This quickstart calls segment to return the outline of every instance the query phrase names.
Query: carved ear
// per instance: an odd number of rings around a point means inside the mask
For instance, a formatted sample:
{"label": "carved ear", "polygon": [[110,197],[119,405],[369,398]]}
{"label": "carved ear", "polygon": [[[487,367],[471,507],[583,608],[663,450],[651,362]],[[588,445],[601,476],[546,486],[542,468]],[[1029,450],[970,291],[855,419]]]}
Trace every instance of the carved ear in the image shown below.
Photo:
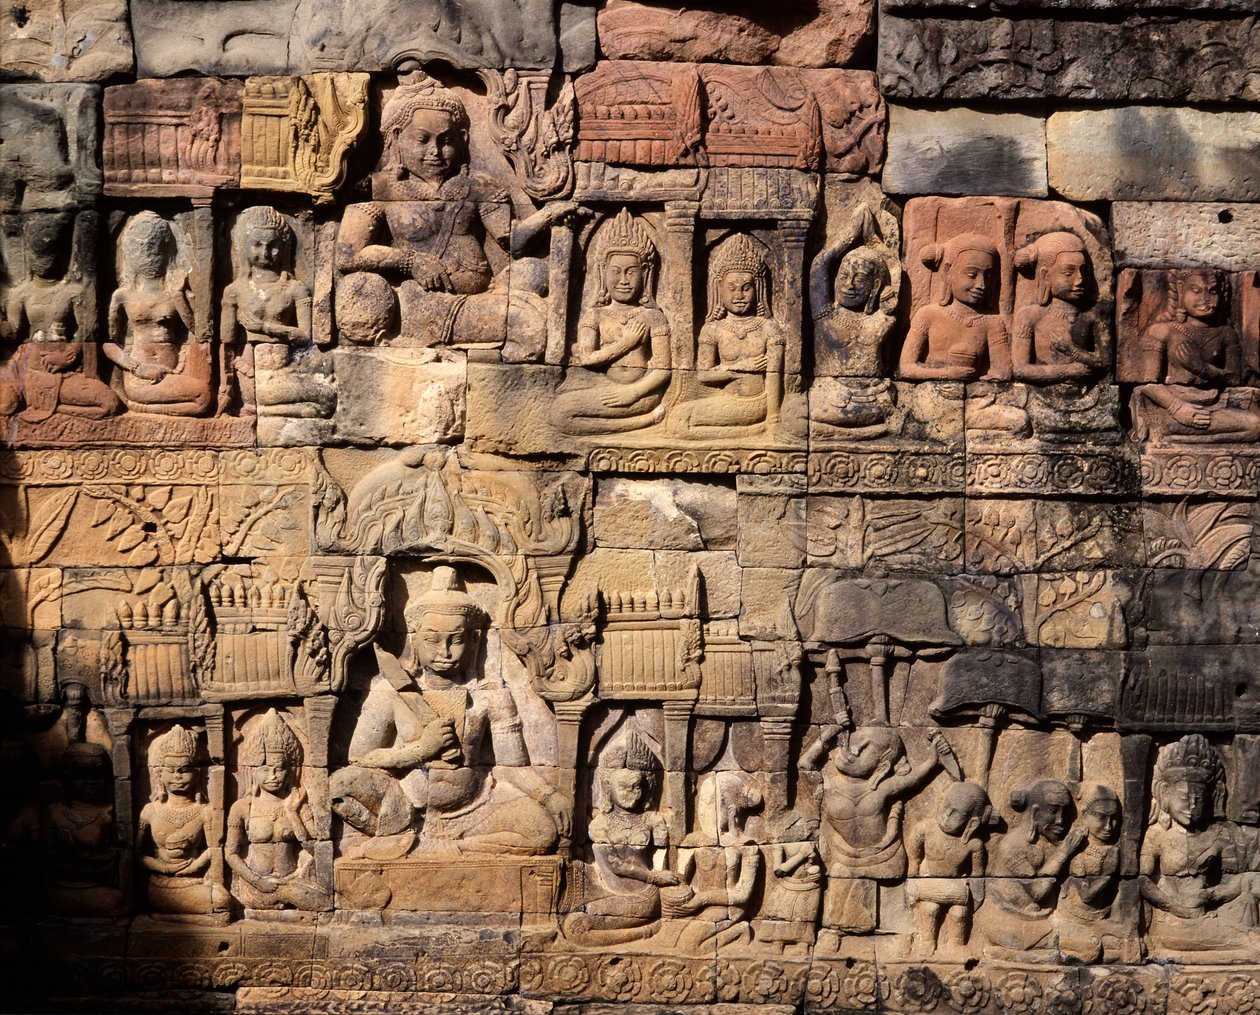
{"label": "carved ear", "polygon": [[974,837],[981,826],[983,822],[982,817],[974,817],[967,822],[962,837],[962,841],[968,841]]}

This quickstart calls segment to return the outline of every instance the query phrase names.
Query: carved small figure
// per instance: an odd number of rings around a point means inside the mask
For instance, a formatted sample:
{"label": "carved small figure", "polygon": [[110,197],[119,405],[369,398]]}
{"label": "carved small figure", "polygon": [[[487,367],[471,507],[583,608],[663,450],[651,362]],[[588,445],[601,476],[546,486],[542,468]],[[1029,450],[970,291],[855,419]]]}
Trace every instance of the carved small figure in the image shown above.
{"label": "carved small figure", "polygon": [[[1243,950],[1254,957],[1256,931],[1249,924],[1250,912],[1231,913],[1227,905],[1239,899],[1246,886],[1243,877],[1228,870],[1235,843],[1226,823],[1216,820],[1224,805],[1225,771],[1220,755],[1201,734],[1191,734],[1161,748],[1155,765],[1152,787],[1152,822],[1143,841],[1140,862],[1140,892],[1150,908],[1148,934],[1152,952],[1161,955],[1168,953]],[[1238,906],[1251,908],[1244,898]]]}
{"label": "carved small figure", "polygon": [[913,905],[915,913],[914,945],[919,953],[930,956],[939,950],[960,948],[967,943],[974,900],[968,878],[983,876],[985,863],[984,833],[993,822],[992,806],[984,789],[975,782],[957,782],[947,790],[935,820],[925,820],[914,826],[907,844],[910,879],[907,883],[907,900]]}
{"label": "carved small figure", "polygon": [[420,826],[420,848],[428,852],[501,852],[528,855],[548,852],[569,829],[571,807],[531,764],[516,703],[504,681],[479,674],[482,641],[489,617],[463,589],[456,573],[449,566],[434,569],[431,588],[405,611],[410,633],[406,652],[400,659],[378,649],[379,674],[372,680],[349,745],[349,766],[332,774],[333,808],[350,826],[371,837],[390,837],[402,853],[414,842],[414,826]]}
{"label": "carved small figure", "polygon": [[901,376],[911,380],[973,381],[982,379],[1005,380],[1011,377],[1010,341],[1001,317],[988,311],[991,296],[996,290],[996,274],[1000,261],[997,249],[989,240],[975,234],[962,234],[924,250],[921,262],[942,276],[943,291],[937,304],[924,306],[915,313],[900,359]]}
{"label": "carved small figure", "polygon": [[1071,859],[1059,903],[1060,947],[1082,961],[1090,962],[1104,960],[1124,938],[1111,921],[1120,875],[1120,848],[1118,844],[1122,812],[1121,801],[1114,791],[1100,783],[1081,789],[1078,800],[1087,838],[1083,848]]}
{"label": "carved small figure", "polygon": [[800,947],[812,942],[814,938],[823,888],[824,870],[813,842],[778,844],[772,846],[768,866],[771,877],[766,878],[760,915],[754,923],[756,939],[767,944],[780,954],[790,947]]}
{"label": "carved small figure", "polygon": [[1260,407],[1250,391],[1228,391],[1228,387],[1242,381],[1242,350],[1238,335],[1222,314],[1229,303],[1227,277],[1222,271],[1178,269],[1168,272],[1169,306],[1157,321],[1147,328],[1141,339],[1138,368],[1140,377],[1152,380],[1134,389],[1133,404],[1137,438],[1173,442],[1245,442],[1260,439]]}
{"label": "carved small figure", "polygon": [[682,403],[673,421],[680,433],[693,433],[698,428],[722,428],[777,424],[784,395],[784,333],[771,316],[769,271],[764,258],[747,235],[739,233],[724,241],[715,251],[709,282],[709,312],[698,339],[696,398]]}
{"label": "carved small figure", "polygon": [[529,290],[525,276],[540,276],[533,266],[514,261],[512,296],[507,292],[505,268],[510,257],[519,258],[544,229],[575,214],[572,202],[557,202],[513,224],[510,197],[492,178],[469,169],[469,117],[457,95],[420,72],[401,83],[380,114],[384,146],[380,171],[373,178],[373,202],[349,205],[338,229],[335,266],[344,277],[338,284],[336,310],[339,327],[354,341],[378,341],[391,337],[401,321],[407,339],[421,345],[509,342],[523,358],[538,352],[545,340],[545,311],[537,293]]}
{"label": "carved small figure", "polygon": [[177,725],[154,739],[148,750],[151,797],[140,812],[138,841],[142,864],[148,871],[148,900],[153,913],[175,915],[212,915],[226,912],[228,897],[224,887],[212,880],[213,815],[202,789],[198,736],[187,728]]}
{"label": "carved small figure", "polygon": [[120,851],[116,845],[112,768],[108,754],[101,745],[73,741],[66,749],[61,760],[63,795],[47,807],[45,814],[43,842],[48,868],[47,892],[50,906],[54,911],[79,915],[112,915],[122,912],[124,901],[119,878]]}
{"label": "carved small figure", "polygon": [[849,229],[816,256],[810,269],[809,286],[810,305],[814,323],[815,345],[814,350],[815,374],[821,376],[874,377],[881,375],[881,347],[896,322],[885,303],[891,298],[891,281],[888,263],[873,244],[880,239],[876,219],[870,208],[863,203],[854,211]]}
{"label": "carved small figure", "polygon": [[596,291],[593,303],[581,317],[570,365],[583,369],[569,371],[552,408],[552,422],[562,432],[578,435],[599,435],[642,429],[663,419],[665,394],[671,379],[670,325],[654,300],[654,278],[658,250],[644,227],[624,209],[599,234],[594,254]]}
{"label": "carved small figure", "polygon": [[1085,831],[1071,828],[1074,811],[1073,797],[1064,782],[1045,778],[1024,789],[1012,791],[1011,806],[1021,817],[999,841],[989,868],[989,892],[993,905],[986,907],[988,940],[1004,949],[1019,952],[1055,947],[1057,937],[1052,919],[1059,895],[1059,886],[1071,859],[1088,840]]}
{"label": "carved small figure", "polygon": [[301,748],[296,736],[276,711],[271,709],[246,737],[240,752],[242,797],[233,804],[228,814],[225,857],[233,872],[232,893],[249,910],[278,910],[286,908],[313,911],[332,909],[332,895],[317,884],[313,868],[311,811],[304,790],[293,784],[300,765]]}
{"label": "carved small figure", "polygon": [[211,348],[193,336],[194,320],[183,276],[172,269],[176,241],[168,223],[153,211],[142,211],[133,216],[122,232],[123,278],[111,301],[108,328],[109,341],[102,347],[106,355],[122,372],[122,393],[130,411],[180,416],[202,416],[210,409],[213,396]]}
{"label": "carved small figure", "polygon": [[752,940],[751,901],[761,870],[761,852],[747,831],[748,814],[763,807],[763,796],[750,775],[742,772],[720,772],[701,793],[701,834],[711,842],[715,832],[718,844],[684,848],[679,853],[679,885],[662,889],[662,908],[667,917],[687,919],[688,924],[675,945],[686,952],[713,939],[718,946]]}
{"label": "carved small figure", "polygon": [[830,931],[869,932],[875,928],[875,882],[903,879],[907,868],[907,856],[902,837],[903,798],[926,784],[952,750],[939,733],[931,737],[932,756],[913,766],[907,761],[904,741],[894,729],[882,726],[860,726],[834,749],[828,748],[843,732],[839,725],[828,726],[802,758],[801,767],[809,771],[821,804],[822,818],[819,831],[819,848],[828,876],[823,908],[822,926]]}
{"label": "carved small figure", "polygon": [[0,414],[8,415],[20,411],[23,421],[39,422],[57,414],[100,420],[122,410],[122,402],[98,376],[94,313],[90,314],[84,284],[71,276],[70,255],[73,248],[73,217],[65,212],[28,215],[24,238],[30,278],[16,285],[7,295],[5,313],[13,338],[22,344],[0,370]]}
{"label": "carved small figure", "polygon": [[1087,311],[1092,285],[1092,272],[1085,244],[1070,232],[1051,232],[1041,236],[1018,251],[1015,258],[1017,268],[1034,274],[1037,288],[1037,304],[1021,308],[1016,317],[1011,350],[1015,379],[1036,383],[1084,382],[1097,378],[1109,367],[1112,347],[1110,332],[1102,319]]}
{"label": "carved small figure", "polygon": [[662,888],[680,885],[680,877],[661,865],[669,843],[669,830],[664,818],[654,806],[659,783],[660,761],[638,733],[631,731],[602,752],[596,778],[600,794],[598,809],[588,826],[593,863],[587,866],[585,901],[581,911],[571,913],[562,924],[565,937],[578,944],[617,944],[649,937],[659,929]]}
{"label": "carved small figure", "polygon": [[[225,363],[219,396],[222,405],[231,397],[231,367],[252,376],[253,402],[259,415],[315,418],[331,416],[337,397],[326,375],[311,360],[312,299],[308,286],[293,276],[294,234],[287,220],[273,208],[259,205],[242,212],[233,231],[233,251],[237,278],[224,289],[220,324]],[[252,349],[252,365],[239,359],[229,362],[230,352],[238,352],[242,341]]]}

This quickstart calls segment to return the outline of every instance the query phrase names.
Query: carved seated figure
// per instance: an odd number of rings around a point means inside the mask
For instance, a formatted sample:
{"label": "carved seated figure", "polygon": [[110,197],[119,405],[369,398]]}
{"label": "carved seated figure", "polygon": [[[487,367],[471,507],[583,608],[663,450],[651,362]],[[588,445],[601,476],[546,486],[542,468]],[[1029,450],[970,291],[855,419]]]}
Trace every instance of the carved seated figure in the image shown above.
{"label": "carved seated figure", "polygon": [[[889,266],[872,245],[879,237],[875,216],[867,205],[862,204],[854,211],[849,229],[815,257],[810,270],[809,289],[811,312],[814,323],[814,350],[815,374],[820,376],[877,377],[881,375],[881,346],[895,324],[895,318],[884,308],[891,297]],[[832,272],[837,258],[839,262],[832,287]]]}
{"label": "carved seated figure", "polygon": [[1059,901],[1060,948],[1083,962],[1114,960],[1120,948],[1126,946],[1132,936],[1129,928],[1120,927],[1113,917],[1120,877],[1120,848],[1118,844],[1122,810],[1121,802],[1114,791],[1100,783],[1083,788],[1078,801],[1087,837],[1084,847],[1072,857]]}
{"label": "carved seated figure", "polygon": [[209,345],[193,337],[194,319],[183,276],[171,270],[176,241],[168,223],[152,211],[141,211],[131,218],[121,236],[124,272],[120,287],[111,299],[108,328],[109,341],[102,348],[108,358],[121,370],[123,400],[131,411],[180,416],[202,416],[210,409],[214,392],[212,384],[212,357]]}
{"label": "carved seated figure", "polygon": [[1139,376],[1146,382],[1134,389],[1133,404],[1136,437],[1170,443],[1211,443],[1256,441],[1260,436],[1260,406],[1250,390],[1229,390],[1229,386],[1242,382],[1242,353],[1240,339],[1231,325],[1222,318],[1229,303],[1224,272],[1182,269],[1169,271],[1169,308],[1142,335],[1138,363]]}
{"label": "carved seated figure", "polygon": [[549,852],[569,828],[569,806],[531,765],[517,705],[503,680],[478,674],[481,644],[489,618],[463,589],[451,567],[435,568],[431,588],[406,610],[410,633],[407,650],[400,659],[377,649],[378,674],[372,680],[349,745],[349,766],[336,771],[329,782],[333,808],[349,826],[378,841],[366,843],[363,852],[380,860],[400,856],[415,844],[419,829],[418,850],[427,853],[507,853],[529,855]]}
{"label": "carved seated figure", "polygon": [[1084,243],[1071,232],[1053,232],[1042,235],[1016,253],[1015,266],[1034,275],[1037,289],[1037,302],[1016,312],[1011,348],[1014,379],[1037,385],[1029,391],[1029,409],[1034,418],[1038,438],[1049,440],[1073,440],[1082,435],[1107,433],[1118,440],[1118,419],[1103,390],[1088,386],[1103,376],[1111,363],[1112,343],[1109,327],[1089,306],[1093,279],[1089,258]]}
{"label": "carved seated figure", "polygon": [[122,411],[122,403],[97,374],[97,345],[91,340],[96,321],[87,319],[84,286],[70,276],[69,257],[72,247],[73,217],[66,213],[30,214],[24,235],[30,278],[14,287],[7,295],[5,314],[14,339],[21,344],[0,370],[0,415],[19,413],[23,421],[37,423],[56,414],[91,419],[102,419]]}
{"label": "carved seated figure", "polygon": [[73,742],[61,756],[63,795],[46,809],[43,830],[44,855],[48,864],[47,892],[50,906],[54,911],[72,914],[101,916],[121,913],[125,906],[119,875],[120,852],[115,839],[112,768],[107,752],[97,744]]}
{"label": "carved seated figure", "polygon": [[[900,373],[903,378],[916,381],[1006,381],[1012,377],[1009,335],[1000,315],[990,312],[989,303],[996,291],[995,276],[1001,259],[995,245],[976,234],[959,234],[943,244],[932,245],[921,256],[922,263],[941,275],[939,303],[922,306],[914,315],[900,357]],[[966,408],[969,429],[1021,436],[1028,432],[1027,414],[1020,407],[1004,403],[998,394],[987,391],[969,398]]]}
{"label": "carved seated figure", "polygon": [[943,798],[937,818],[920,822],[912,830],[907,846],[910,878],[906,887],[907,901],[913,905],[915,914],[914,946],[919,955],[930,956],[946,949],[959,949],[967,943],[974,900],[968,878],[983,876],[985,864],[984,832],[993,821],[992,808],[985,789],[973,782],[959,782],[950,787]]}
{"label": "carved seated figure", "polygon": [[[286,219],[270,206],[256,206],[243,211],[233,231],[233,249],[236,266],[236,279],[225,288],[221,308],[221,341],[225,352],[225,368],[220,391],[220,404],[225,404],[230,397],[231,370],[226,365],[229,349],[235,354],[235,372],[243,377],[242,392],[246,409],[254,405],[258,415],[315,418],[331,416],[337,398],[325,372],[311,362],[312,297],[308,287],[293,276],[294,235]],[[253,362],[240,358],[242,342],[249,345]]]}
{"label": "carved seated figure", "polygon": [[272,708],[245,738],[240,751],[242,795],[228,812],[225,857],[233,872],[232,893],[247,910],[279,910],[287,908],[322,912],[332,908],[332,896],[316,882],[311,851],[313,818],[304,790],[292,784],[300,764],[301,748],[296,736]]}
{"label": "carved seated figure", "polygon": [[1227,824],[1214,818],[1223,801],[1225,772],[1220,756],[1202,734],[1191,734],[1160,749],[1155,766],[1152,789],[1154,819],[1144,838],[1140,860],[1140,892],[1149,907],[1148,941],[1151,954],[1156,957],[1175,957],[1178,953],[1215,952],[1214,957],[1226,962],[1232,953],[1253,958],[1260,937],[1252,923],[1254,900],[1247,898],[1247,876],[1232,871],[1234,841]]}
{"label": "carved seated figure", "polygon": [[152,797],[140,812],[138,841],[142,865],[148,872],[148,900],[153,913],[177,916],[210,916],[227,913],[228,892],[212,878],[213,812],[202,791],[202,777],[197,734],[177,724],[166,733],[154,738],[147,753]]}
{"label": "carved seated figure", "polygon": [[907,872],[907,855],[902,837],[903,797],[922,787],[940,767],[942,756],[953,752],[940,734],[931,737],[932,756],[913,766],[907,761],[904,743],[897,731],[885,726],[863,726],[854,731],[835,749],[827,750],[843,730],[835,725],[828,727],[802,758],[801,765],[810,775],[821,804],[819,849],[828,877],[823,903],[822,927],[830,932],[870,932],[876,928],[876,882],[901,880]]}
{"label": "carved seated figure", "polygon": [[709,312],[698,339],[697,369],[691,391],[685,394],[672,419],[676,429],[682,434],[720,433],[727,428],[777,424],[784,395],[784,333],[773,319],[769,303],[770,279],[765,260],[746,234],[735,234],[720,245],[714,255],[709,286]]}
{"label": "carved seated figure", "polygon": [[675,947],[687,953],[713,939],[719,946],[752,939],[751,905],[761,869],[761,852],[747,828],[748,814],[763,807],[763,797],[752,776],[742,772],[720,772],[702,785],[697,809],[701,830],[697,838],[718,845],[692,845],[684,839],[677,868],[681,884],[661,889],[663,915],[686,921]]}
{"label": "carved seated figure", "polygon": [[641,429],[659,422],[664,417],[666,392],[671,381],[670,325],[654,300],[655,243],[625,208],[598,233],[595,254],[596,297],[579,321],[577,339],[571,358],[571,367],[558,393],[551,410],[552,425],[566,434],[596,436]]}
{"label": "carved seated figure", "polygon": [[660,866],[669,845],[669,830],[664,818],[653,806],[659,783],[660,764],[655,754],[634,730],[602,752],[596,777],[599,793],[597,812],[590,821],[589,834],[593,862],[586,866],[584,901],[581,911],[570,913],[563,922],[564,937],[577,944],[606,946],[650,937],[661,927],[661,889],[680,885],[680,876]]}
{"label": "carved seated figure", "polygon": [[536,291],[527,290],[529,276],[537,290],[542,287],[540,266],[515,260],[512,296],[508,294],[505,268],[510,257],[519,257],[544,228],[574,212],[575,205],[561,201],[513,224],[509,194],[489,177],[469,169],[467,110],[456,94],[419,71],[403,81],[382,108],[381,122],[384,146],[380,170],[372,176],[373,201],[348,206],[338,230],[335,258],[338,273],[335,311],[340,332],[354,342],[375,343],[395,337],[420,346],[474,343],[502,344],[506,335],[505,358],[532,358],[545,344],[545,309]]}
{"label": "carved seated figure", "polygon": [[1056,779],[1043,779],[1011,794],[1011,807],[1023,817],[1013,823],[996,847],[988,873],[988,903],[983,911],[987,940],[1006,952],[1021,953],[1056,948],[1058,938],[1052,918],[1058,901],[1060,883],[1072,858],[1086,842],[1086,832],[1070,828],[1075,809],[1069,787]]}

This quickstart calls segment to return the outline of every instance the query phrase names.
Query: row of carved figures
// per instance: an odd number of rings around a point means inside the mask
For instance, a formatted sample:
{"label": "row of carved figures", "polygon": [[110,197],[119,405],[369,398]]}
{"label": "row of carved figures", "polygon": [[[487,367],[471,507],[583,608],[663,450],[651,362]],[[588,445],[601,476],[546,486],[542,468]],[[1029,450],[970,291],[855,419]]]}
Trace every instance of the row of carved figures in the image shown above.
{"label": "row of carved figures", "polygon": [[[764,803],[758,776],[734,769],[698,779],[697,830],[674,842],[658,801],[663,765],[650,737],[627,723],[598,753],[580,859],[571,859],[558,947],[606,947],[646,939],[673,944],[835,949],[844,936],[888,930],[888,905],[910,911],[900,922],[916,955],[932,956],[982,948],[990,955],[1132,962],[1146,955],[1215,962],[1246,961],[1256,948],[1260,850],[1253,829],[1220,819],[1226,772],[1219,752],[1199,733],[1162,746],[1152,770],[1151,809],[1136,876],[1121,874],[1121,799],[1108,785],[1043,778],[1012,791],[1001,816],[981,784],[962,778],[948,744],[936,734],[927,757],[912,764],[895,729],[871,726],[823,736],[802,761],[820,816],[801,820],[794,836],[767,836],[758,817]],[[243,908],[251,919],[288,911],[315,913],[346,906],[316,862],[320,828],[303,784],[303,749],[290,716],[273,709],[251,721],[237,751],[237,797],[223,821],[207,798],[205,750],[195,726],[171,724],[147,746],[150,798],[139,811],[135,841],[145,885],[143,910],[160,918],[221,921]],[[5,848],[16,856],[36,846],[48,909],[64,915],[105,916],[125,914],[109,751],[79,739],[65,748],[60,767],[62,790],[51,802],[6,813]],[[472,868],[492,850],[490,826],[529,834],[527,796],[500,773],[492,816],[470,839],[410,853]],[[903,828],[904,805],[943,769],[951,774],[934,815]],[[435,800],[428,821],[440,818],[435,764],[427,773]],[[520,842],[500,855],[550,852]],[[25,895],[39,887],[24,865]],[[387,858],[380,835],[369,855]]]}
{"label": "row of carved figures", "polygon": [[[13,348],[0,374],[0,410],[37,423],[56,413],[98,420],[124,411],[177,416],[236,413],[315,418],[331,416],[337,400],[330,364],[312,345],[312,290],[294,275],[295,232],[289,220],[273,208],[258,205],[240,214],[232,234],[236,277],[222,292],[218,344],[199,339],[175,225],[151,211],[133,215],[121,232],[123,282],[111,297],[103,354],[115,373],[113,386],[103,381],[84,286],[67,263],[73,219],[61,213],[34,217],[25,235],[29,279],[8,290],[3,324]],[[957,235],[927,255],[944,282],[940,299],[916,310],[900,355],[899,377],[912,381],[1018,380],[1056,388],[1033,399],[1053,402],[1065,434],[1117,432],[1118,414],[1094,385],[1108,374],[1113,359],[1110,326],[1092,309],[1090,263],[1084,244],[1071,232],[1043,234],[1016,256],[1036,277],[1037,301],[1016,311],[1011,332],[1002,315],[989,312],[999,254],[983,236]],[[595,233],[592,296],[578,323],[568,362],[573,369],[558,390],[550,418],[561,432],[585,437],[649,428],[665,417],[673,358],[670,322],[655,299],[660,253],[642,221],[622,209]],[[1167,273],[1164,306],[1146,324],[1125,368],[1133,381],[1136,436],[1248,442],[1260,435],[1260,410],[1245,383],[1254,369],[1229,318],[1228,278],[1219,271],[1178,270]],[[789,326],[774,314],[770,251],[749,233],[735,232],[712,252],[706,318],[698,334],[691,385],[671,417],[671,429],[695,436],[782,425],[804,418],[803,398],[788,366]],[[817,376],[856,378],[812,395],[809,416],[831,433],[868,431],[886,414],[877,390],[884,345],[892,331],[889,264],[860,239],[874,230],[874,217],[863,205],[850,235],[819,253],[810,275]],[[411,205],[403,202],[350,207],[340,229],[338,264],[355,270],[338,281],[339,325],[353,341],[379,341],[389,330],[357,320],[366,307],[396,320],[391,301],[405,297],[422,345],[494,337],[497,327],[481,321],[466,335],[451,330],[475,316],[472,295],[442,272],[389,287],[399,257],[412,268],[437,262],[419,246],[376,234]],[[999,392],[969,401],[969,428],[1025,435],[1029,415]],[[511,318],[508,295],[487,288],[483,295]]]}

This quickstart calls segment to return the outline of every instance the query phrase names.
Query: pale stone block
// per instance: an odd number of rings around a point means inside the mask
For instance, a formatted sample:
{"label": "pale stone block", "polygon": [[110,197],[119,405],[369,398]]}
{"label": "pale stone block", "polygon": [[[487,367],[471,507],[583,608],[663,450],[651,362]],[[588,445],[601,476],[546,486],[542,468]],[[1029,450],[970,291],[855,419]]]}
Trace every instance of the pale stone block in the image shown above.
{"label": "pale stone block", "polygon": [[666,550],[716,550],[733,548],[735,540],[736,493],[729,485],[670,479],[630,479],[622,477],[608,477],[599,481],[595,498],[594,533],[597,545],[611,547],[642,547]]}
{"label": "pale stone block", "polygon": [[1260,204],[1141,202],[1118,202],[1112,206],[1112,231],[1117,264],[1136,267],[1215,267],[1230,270],[1247,270],[1255,267],[1260,246]]}
{"label": "pale stone block", "polygon": [[1025,196],[1044,196],[1048,194],[1045,120],[1039,117],[1020,114],[990,114],[967,109],[925,110],[890,105],[890,121],[882,185],[885,192],[907,194],[953,194],[962,195],[1003,194]]}
{"label": "pale stone block", "polygon": [[1260,113],[1242,111],[1218,113],[1183,108],[1129,107],[1114,109],[1054,113],[1047,122],[1048,167],[1051,187],[1071,200],[1255,200],[1260,197]]}
{"label": "pale stone block", "polygon": [[334,354],[339,399],[333,423],[338,438],[355,442],[378,443],[431,443],[461,437],[464,424],[465,362],[436,360],[431,349],[386,349],[343,349]]}

